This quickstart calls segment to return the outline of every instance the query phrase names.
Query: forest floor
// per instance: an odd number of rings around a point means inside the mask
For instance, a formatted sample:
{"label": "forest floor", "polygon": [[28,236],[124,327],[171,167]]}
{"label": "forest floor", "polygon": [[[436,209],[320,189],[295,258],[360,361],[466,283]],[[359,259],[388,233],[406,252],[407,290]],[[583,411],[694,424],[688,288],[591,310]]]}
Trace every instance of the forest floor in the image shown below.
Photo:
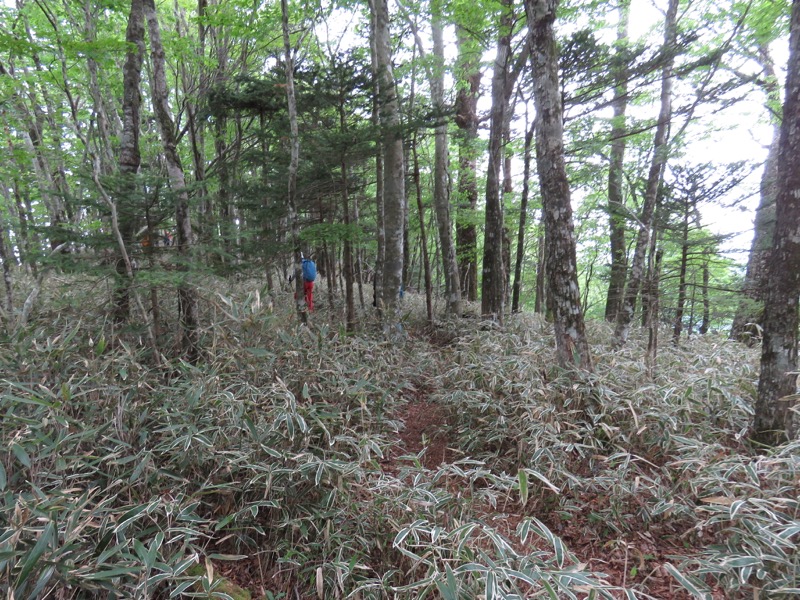
{"label": "forest floor", "polygon": [[309,327],[298,327],[287,290],[270,299],[251,282],[206,285],[202,362],[194,367],[174,358],[165,333],[162,364],[155,364],[140,330],[109,331],[95,286],[65,278],[51,282],[29,327],[2,338],[0,349],[2,416],[0,420],[0,521],[8,532],[0,536],[0,567],[17,597],[48,589],[60,598],[102,598],[108,589],[137,598],[226,593],[220,574],[256,598],[271,600],[536,598],[687,598],[791,597],[800,586],[800,440],[769,450],[750,447],[746,442],[757,378],[758,351],[713,334],[662,345],[655,365],[645,364],[642,337],[636,334],[625,349],[614,350],[606,323],[588,323],[596,370],[592,373],[563,372],[553,362],[551,326],[534,314],[513,315],[502,330],[471,318],[425,324],[422,298],[407,293],[404,337],[387,341],[366,314],[362,332],[347,336],[321,293]]}

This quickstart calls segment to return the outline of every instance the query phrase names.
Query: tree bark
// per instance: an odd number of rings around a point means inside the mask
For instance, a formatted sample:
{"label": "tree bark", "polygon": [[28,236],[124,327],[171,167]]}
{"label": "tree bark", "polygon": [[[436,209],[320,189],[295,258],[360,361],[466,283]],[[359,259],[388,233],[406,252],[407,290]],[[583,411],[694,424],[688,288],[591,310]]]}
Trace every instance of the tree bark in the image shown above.
{"label": "tree bark", "polygon": [[441,0],[433,0],[432,5],[432,28],[433,52],[435,59],[435,66],[430,78],[432,104],[438,120],[435,132],[434,183],[434,204],[436,211],[445,282],[447,314],[454,316],[461,316],[461,288],[455,241],[452,234],[453,225],[450,208],[449,169],[448,158],[449,154],[447,130],[448,126],[444,118],[445,108],[445,96],[444,49]]}
{"label": "tree bark", "polygon": [[477,229],[474,218],[478,200],[477,173],[477,147],[479,120],[477,106],[480,89],[481,73],[479,64],[479,53],[469,48],[468,36],[463,27],[457,26],[457,38],[459,53],[459,71],[465,73],[466,80],[458,88],[455,105],[456,113],[455,121],[460,131],[458,139],[459,156],[458,203],[458,214],[456,222],[457,253],[462,295],[470,301],[476,301],[478,296],[477,277]]}
{"label": "tree bark", "polygon": [[743,342],[752,343],[754,339],[760,337],[757,330],[761,326],[763,314],[763,304],[767,280],[767,268],[776,225],[775,204],[778,182],[777,177],[778,155],[781,127],[776,123],[773,127],[773,134],[760,184],[760,201],[755,213],[754,236],[752,241],[743,285],[742,294],[731,328],[730,337]]}
{"label": "tree bark", "polygon": [[554,30],[557,0],[525,0],[534,84],[534,99],[536,110],[536,155],[545,224],[546,261],[550,288],[550,304],[552,308],[558,361],[563,367],[572,366],[588,370],[593,368],[587,339],[578,283],[575,238],[563,146],[563,109],[558,77],[558,58]]}
{"label": "tree bark", "polygon": [[488,150],[484,238],[481,297],[481,312],[484,317],[502,324],[504,316],[504,299],[505,301],[503,254],[503,214],[501,190],[502,143],[507,105],[506,82],[511,56],[511,43],[513,16],[511,0],[501,0],[502,12],[500,20],[497,48],[492,77],[492,101]]}
{"label": "tree bark", "polygon": [[287,0],[281,0],[282,32],[283,37],[287,100],[290,128],[290,160],[287,179],[287,198],[288,218],[291,234],[291,240],[294,253],[294,264],[295,304],[300,322],[306,325],[308,316],[307,305],[305,300],[304,281],[302,274],[302,254],[300,245],[296,195],[297,175],[299,164],[299,134],[294,83],[294,66],[290,42],[288,18],[288,5]]}
{"label": "tree bark", "polygon": [[529,186],[531,159],[531,152],[534,133],[534,128],[530,127],[526,133],[524,146],[523,187],[520,208],[519,226],[518,230],[514,279],[512,297],[512,313],[520,312],[521,279],[522,277],[522,265],[524,258],[525,234],[527,222],[527,215],[530,185]]}
{"label": "tree bark", "polygon": [[169,93],[166,76],[166,60],[154,0],[144,0],[144,10],[147,23],[150,42],[152,70],[151,94],[163,148],[167,172],[172,190],[175,196],[176,226],[177,231],[176,244],[180,270],[184,277],[178,288],[178,303],[181,332],[181,349],[188,362],[195,363],[199,357],[199,320],[197,296],[196,292],[187,279],[194,238],[190,219],[188,203],[188,193],[183,169],[177,149],[177,140],[174,124],[169,106]]}
{"label": "tree bark", "polygon": [[388,4],[387,0],[372,0],[375,16],[375,40],[379,88],[381,139],[384,166],[383,174],[385,245],[383,277],[382,285],[377,298],[385,331],[400,327],[399,312],[402,281],[404,249],[403,237],[405,210],[404,160],[402,135],[398,101],[391,61],[391,42]]}
{"label": "tree bark", "polygon": [[764,339],[762,345],[761,368],[752,434],[753,440],[761,444],[775,445],[794,438],[796,431],[792,409],[797,401],[798,307],[800,297],[800,0],[793,0],[792,7],[789,56],[778,161],[778,182],[776,202],[776,225],[768,271],[768,282],[764,316]]}
{"label": "tree bark", "polygon": [[[126,33],[126,41],[129,47],[123,69],[122,135],[119,148],[119,170],[122,182],[119,197],[115,204],[119,207],[127,207],[135,191],[136,183],[135,177],[139,170],[141,159],[139,143],[141,95],[140,91],[142,66],[145,51],[144,38],[144,7],[143,0],[131,0],[131,6]],[[113,295],[114,319],[117,324],[126,323],[130,316],[130,279],[123,248],[131,246],[134,236],[134,222],[131,209],[125,209],[117,222],[122,245],[116,257],[115,264],[117,276]]]}
{"label": "tree bark", "polygon": [[[673,68],[674,59],[671,55],[666,60],[662,70],[661,105],[654,140],[653,154],[648,176],[644,200],[639,221],[640,223],[632,262],[622,306],[618,314],[615,331],[615,342],[620,347],[627,342],[634,316],[637,298],[641,289],[647,251],[659,187],[668,156],[669,129],[672,113],[671,105]],[[664,27],[664,51],[669,53],[675,45],[677,36],[677,15],[679,0],[669,0]]]}
{"label": "tree bark", "polygon": [[624,157],[627,137],[626,114],[628,95],[628,68],[625,55],[627,45],[630,8],[630,0],[620,0],[616,47],[613,66],[615,84],[612,104],[613,112],[611,132],[611,145],[608,178],[608,209],[610,236],[610,250],[611,264],[605,311],[605,319],[610,322],[615,322],[624,296],[627,262],[627,248],[625,238],[626,229],[624,208],[625,204],[623,186]]}

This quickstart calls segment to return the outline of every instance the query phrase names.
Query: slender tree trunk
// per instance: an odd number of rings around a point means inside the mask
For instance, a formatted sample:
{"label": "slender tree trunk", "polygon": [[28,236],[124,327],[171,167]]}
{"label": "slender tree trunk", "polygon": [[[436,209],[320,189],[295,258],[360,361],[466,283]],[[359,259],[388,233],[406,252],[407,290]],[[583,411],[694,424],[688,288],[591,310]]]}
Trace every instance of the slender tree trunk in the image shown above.
{"label": "slender tree trunk", "polygon": [[[377,244],[376,261],[373,279],[373,303],[377,310],[379,321],[383,318],[382,292],[384,279],[386,244],[385,209],[384,150],[382,144],[377,144],[376,149],[375,163],[376,185],[376,238]],[[373,83],[373,105],[372,118],[373,124],[376,129],[381,128],[382,94],[382,77],[378,46],[378,33],[379,25],[378,20],[379,4],[384,0],[369,0],[371,25],[370,45]]]}
{"label": "slender tree trunk", "polygon": [[457,38],[459,53],[459,72],[465,73],[466,81],[458,86],[455,105],[456,113],[455,121],[460,131],[458,138],[459,151],[458,212],[456,225],[457,253],[462,296],[473,302],[477,300],[478,289],[477,266],[477,228],[474,220],[478,202],[477,171],[477,148],[479,121],[477,106],[480,89],[481,73],[479,60],[481,54],[472,48],[466,32],[463,27],[457,26]]}
{"label": "slender tree trunk", "polygon": [[488,151],[483,259],[481,297],[481,312],[484,317],[502,324],[504,316],[504,302],[505,296],[504,283],[503,246],[503,213],[501,192],[502,142],[507,107],[506,82],[511,56],[511,41],[513,17],[511,0],[501,0],[502,12],[492,80],[492,102]]}
{"label": "slender tree trunk", "polygon": [[648,333],[648,343],[646,357],[646,362],[649,375],[652,380],[655,376],[655,370],[657,357],[658,343],[658,319],[660,298],[659,293],[661,268],[663,253],[662,249],[654,250],[655,256],[650,269],[650,274],[648,285],[651,292],[650,297],[650,308],[645,326]]}
{"label": "slender tree trunk", "polygon": [[0,262],[2,262],[4,284],[6,293],[6,299],[4,306],[6,312],[10,318],[13,308],[13,291],[9,253],[6,248],[5,238],[6,232],[5,224],[0,211]]}
{"label": "slender tree trunk", "polygon": [[426,227],[425,222],[425,212],[422,199],[419,162],[417,152],[417,140],[415,131],[412,146],[413,172],[413,181],[415,186],[417,205],[420,222],[420,242],[424,273],[424,279],[426,299],[426,306],[428,323],[433,325],[434,314],[433,314],[431,266],[428,253]]}
{"label": "slender tree trunk", "polygon": [[683,325],[683,320],[687,285],[686,278],[687,272],[689,236],[689,207],[688,204],[685,208],[682,231],[681,248],[681,256],[679,272],[678,297],[675,318],[673,329],[673,343],[677,345],[680,341]]}
{"label": "slender tree trunk", "polygon": [[183,170],[177,148],[177,140],[174,124],[169,106],[169,92],[166,75],[166,60],[154,0],[144,0],[145,18],[147,22],[151,50],[152,76],[151,93],[162,142],[167,172],[172,190],[175,195],[176,225],[177,232],[176,247],[180,269],[185,277],[178,287],[178,302],[181,331],[181,348],[187,360],[193,364],[199,359],[199,320],[197,294],[187,278],[194,240],[189,211],[189,198]]}
{"label": "slender tree trunk", "polygon": [[[131,203],[136,186],[136,179],[141,160],[139,143],[140,127],[140,111],[141,99],[140,92],[142,63],[144,58],[144,7],[143,0],[132,0],[126,34],[126,41],[129,48],[123,68],[122,137],[120,141],[119,158],[119,170],[122,182],[117,206],[126,207]],[[130,318],[130,285],[129,270],[121,247],[115,261],[117,276],[115,284],[113,304],[114,308],[114,319],[117,324],[125,323]],[[122,246],[128,247],[134,240],[134,223],[132,211],[128,208],[122,211],[118,224]]]}
{"label": "slender tree trunk", "polygon": [[[617,319],[615,333],[616,345],[621,346],[627,342],[634,316],[637,298],[641,288],[645,265],[645,261],[659,188],[668,155],[669,128],[672,114],[671,105],[673,68],[674,58],[670,57],[666,61],[662,71],[661,105],[655,135],[652,160],[648,175],[646,190],[640,217],[640,224],[633,258],[622,306]],[[669,0],[664,27],[664,49],[668,54],[675,45],[677,36],[677,15],[679,0]]]}
{"label": "slender tree trunk", "polygon": [[461,288],[455,241],[452,234],[453,224],[450,209],[450,202],[447,124],[445,120],[445,100],[444,95],[445,81],[444,64],[445,60],[444,49],[441,0],[435,0],[432,4],[432,26],[433,52],[435,59],[435,66],[430,78],[432,102],[439,121],[435,130],[434,191],[434,198],[445,281],[447,314],[454,316],[461,316]]}
{"label": "slender tree trunk", "polygon": [[620,0],[616,47],[613,66],[615,84],[612,104],[613,112],[611,135],[611,146],[608,177],[608,213],[609,217],[611,265],[605,312],[605,320],[612,322],[616,321],[624,294],[627,265],[627,248],[625,238],[625,205],[623,185],[624,156],[627,136],[626,115],[628,92],[628,65],[626,57],[630,8],[630,0]]}
{"label": "slender tree trunk", "polygon": [[776,226],[768,271],[768,282],[764,316],[764,339],[762,344],[761,367],[752,436],[759,443],[773,445],[794,439],[796,430],[793,408],[797,401],[798,311],[800,296],[800,0],[793,0],[792,7],[789,55],[778,164],[778,188],[776,200]]}
{"label": "slender tree trunk", "polygon": [[701,291],[703,306],[703,319],[699,331],[700,335],[704,335],[709,331],[711,315],[710,311],[709,282],[710,278],[708,258],[705,258],[703,265],[703,286]]}
{"label": "slender tree trunk", "polygon": [[287,0],[281,0],[282,29],[283,37],[287,101],[290,126],[290,160],[288,174],[288,183],[287,204],[292,246],[294,251],[294,276],[296,309],[301,323],[306,325],[308,316],[302,272],[302,254],[300,244],[296,197],[297,172],[299,165],[299,134],[294,83],[294,66],[290,41]]}
{"label": "slender tree trunk", "polygon": [[562,366],[574,366],[587,370],[593,369],[586,333],[577,275],[576,247],[563,145],[563,110],[558,77],[558,58],[554,30],[557,0],[525,0],[534,84],[534,97],[536,112],[536,153],[545,224],[546,261],[550,288],[550,304],[552,308],[558,360]]}
{"label": "slender tree trunk", "polygon": [[524,151],[523,184],[517,240],[516,257],[512,299],[512,312],[516,313],[520,311],[520,302],[522,271],[522,264],[524,259],[525,241],[525,235],[527,220],[527,215],[529,196],[529,188],[531,160],[531,152],[534,133],[534,128],[530,127],[526,133]]}

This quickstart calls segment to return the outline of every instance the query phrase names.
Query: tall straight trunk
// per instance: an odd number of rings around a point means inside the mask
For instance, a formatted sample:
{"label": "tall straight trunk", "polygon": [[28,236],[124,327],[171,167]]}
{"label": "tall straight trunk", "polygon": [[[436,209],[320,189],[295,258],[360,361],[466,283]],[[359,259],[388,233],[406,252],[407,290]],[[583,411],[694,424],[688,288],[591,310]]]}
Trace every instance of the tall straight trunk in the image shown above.
{"label": "tall straight trunk", "polygon": [[[131,0],[131,6],[126,33],[126,41],[129,48],[123,68],[122,136],[120,140],[119,157],[119,170],[122,182],[119,197],[115,203],[122,208],[122,217],[118,224],[122,245],[127,246],[133,242],[134,226],[132,211],[126,208],[130,203],[136,187],[135,177],[139,170],[141,159],[139,143],[141,117],[140,112],[141,98],[140,93],[142,64],[144,57],[144,7],[143,0]],[[119,325],[130,318],[130,281],[124,253],[121,247],[115,262],[117,276],[113,297],[114,319]]]}
{"label": "tall straight trunk", "polygon": [[426,227],[425,222],[425,212],[422,199],[422,193],[420,179],[420,171],[417,150],[417,139],[415,131],[412,146],[412,150],[413,170],[412,175],[416,193],[416,197],[420,223],[420,241],[424,275],[424,280],[426,299],[426,312],[429,325],[433,323],[434,316],[433,312],[431,267],[428,252]]}
{"label": "tall straight trunk", "polygon": [[525,233],[527,222],[527,215],[529,196],[529,187],[531,164],[531,154],[534,132],[534,128],[530,127],[526,133],[524,149],[523,184],[517,240],[516,257],[513,288],[512,299],[512,312],[516,313],[520,311],[520,302],[522,271],[522,264],[524,259]]}
{"label": "tall straight trunk", "polygon": [[616,47],[614,59],[614,98],[612,102],[613,114],[611,132],[611,145],[608,178],[608,210],[610,234],[610,248],[611,264],[605,311],[605,319],[610,322],[616,321],[624,293],[627,264],[627,248],[625,238],[626,228],[625,224],[623,183],[624,157],[626,142],[626,116],[628,93],[628,65],[625,55],[627,47],[630,0],[620,0]]}
{"label": "tall straight trunk", "polygon": [[[341,177],[343,218],[346,231],[343,242],[343,263],[345,298],[345,306],[346,330],[349,334],[355,331],[356,321],[354,286],[354,265],[349,188],[349,172],[347,160],[343,152],[340,165]],[[347,115],[344,102],[339,102],[339,125],[342,133],[347,134]]]}
{"label": "tall straight trunk", "polygon": [[481,312],[484,317],[503,323],[505,302],[503,252],[503,213],[501,192],[502,142],[507,107],[506,82],[511,56],[511,41],[513,17],[511,0],[501,0],[502,12],[492,78],[491,105],[486,192],[483,263],[482,270],[481,303]]}
{"label": "tall straight trunk", "polygon": [[307,323],[307,306],[305,301],[304,282],[302,275],[302,255],[300,245],[296,198],[297,173],[299,165],[299,134],[296,101],[294,85],[294,66],[290,42],[288,16],[288,5],[287,0],[281,0],[282,32],[283,36],[287,102],[290,126],[290,160],[288,172],[287,206],[292,245],[294,252],[294,267],[295,301],[297,313],[301,323]]}
{"label": "tall straight trunk", "polygon": [[549,303],[552,309],[558,361],[562,366],[573,366],[587,370],[593,369],[586,335],[577,274],[576,248],[569,187],[567,179],[563,142],[563,110],[558,75],[558,58],[554,30],[557,0],[525,0],[534,87],[536,146],[537,163],[545,224],[546,263],[550,288]]}
{"label": "tall straight trunk", "polygon": [[456,234],[457,256],[462,296],[471,301],[476,301],[478,296],[477,258],[477,227],[474,221],[474,215],[478,204],[477,169],[477,148],[479,121],[477,106],[480,89],[481,73],[479,60],[480,54],[469,47],[468,35],[463,27],[457,26],[460,72],[465,73],[466,80],[458,87],[455,106],[456,112],[455,120],[460,132],[458,137],[459,159],[458,192],[458,213],[456,221]]}
{"label": "tall straight trunk", "polygon": [[[6,298],[4,305],[5,310],[10,318],[13,307],[13,292],[9,254],[7,250],[5,241],[6,229],[2,214],[0,211],[0,262],[2,263],[4,286],[5,286]],[[3,191],[5,192],[5,186]]]}
{"label": "tall straight trunk", "polygon": [[673,330],[673,343],[677,345],[680,341],[683,325],[683,320],[686,297],[687,283],[686,279],[687,271],[689,238],[689,219],[690,213],[688,203],[685,209],[682,229],[681,250],[681,256],[679,270],[678,297]]}
{"label": "tall straight trunk", "polygon": [[[534,312],[538,314],[544,314],[547,312],[546,307],[547,288],[546,283],[546,263],[544,235],[540,232],[537,238],[537,266],[536,283],[534,303]],[[540,221],[540,231],[544,231],[544,215],[542,215]]]}
{"label": "tall straight trunk", "polygon": [[[779,119],[775,119],[773,125],[773,133],[760,184],[760,195],[759,204],[755,214],[754,235],[751,245],[740,301],[731,327],[730,338],[752,343],[755,337],[760,337],[757,330],[762,321],[763,305],[767,281],[767,266],[775,228],[775,204],[777,192],[778,158],[781,130]],[[760,43],[757,49],[756,59],[763,71],[763,76],[759,78],[768,103],[776,105],[780,103],[781,93],[773,59],[766,43]]]}
{"label": "tall straight trunk", "polygon": [[438,123],[435,132],[434,185],[434,204],[436,211],[445,282],[447,314],[455,316],[461,315],[461,288],[455,241],[452,233],[453,223],[451,218],[449,184],[448,146],[447,123],[444,116],[445,110],[445,96],[444,49],[441,0],[433,0],[432,5],[432,24],[433,53],[435,58],[435,66],[430,78],[431,88],[431,97],[434,110],[437,114]]}
{"label": "tall straight trunk", "polygon": [[375,41],[378,77],[380,90],[380,128],[384,167],[383,171],[384,193],[383,209],[385,233],[385,249],[382,287],[377,298],[385,330],[400,326],[399,313],[404,251],[403,236],[405,212],[404,159],[399,107],[391,60],[391,41],[388,4],[388,0],[373,0],[372,4],[375,14]]}
{"label": "tall straight trunk", "polygon": [[[384,277],[386,241],[385,217],[384,160],[383,145],[379,143],[376,147],[375,163],[376,187],[375,195],[376,201],[376,237],[377,245],[376,260],[373,278],[373,303],[377,310],[379,319],[382,319],[383,309],[381,300]],[[378,0],[369,0],[370,12],[370,25],[371,29],[370,42],[371,61],[373,82],[373,95],[372,118],[373,126],[377,129],[381,128],[382,93],[382,76],[380,67],[378,45]]]}
{"label": "tall straight trunk", "polygon": [[658,346],[658,329],[660,302],[660,298],[659,294],[661,267],[663,255],[663,250],[652,248],[648,280],[648,285],[650,292],[649,309],[644,326],[648,333],[648,342],[646,356],[646,363],[649,375],[652,380],[655,376],[655,371]]}
{"label": "tall straight trunk", "polygon": [[760,184],[760,201],[755,213],[754,232],[748,259],[741,297],[731,328],[730,337],[740,341],[751,343],[757,335],[757,330],[761,325],[763,317],[763,305],[766,289],[768,264],[776,223],[776,207],[775,202],[778,184],[778,155],[780,140],[780,126],[776,123],[773,127],[773,134]]}
{"label": "tall straight trunk", "polygon": [[776,225],[768,272],[768,282],[764,314],[764,339],[762,344],[761,367],[752,436],[759,443],[773,445],[794,439],[797,430],[793,409],[797,401],[798,317],[798,301],[800,297],[800,0],[794,0],[792,4],[789,51],[778,164],[778,187],[776,201]]}
{"label": "tall straight trunk", "polygon": [[624,345],[628,339],[635,312],[637,298],[641,289],[645,266],[645,261],[659,188],[668,156],[669,128],[672,115],[671,102],[673,82],[672,77],[674,58],[669,54],[675,45],[677,36],[677,15],[679,0],[669,0],[665,21],[663,50],[668,56],[662,69],[661,88],[661,105],[654,140],[653,153],[640,218],[637,239],[622,306],[618,314],[615,331],[615,341],[618,346]]}
{"label": "tall straight trunk", "polygon": [[152,73],[151,94],[163,148],[167,172],[172,190],[175,196],[175,209],[177,234],[175,243],[179,262],[179,268],[184,276],[178,287],[178,302],[181,337],[180,347],[187,360],[193,364],[199,357],[199,320],[197,294],[187,278],[192,251],[193,235],[189,212],[189,198],[183,169],[177,149],[177,139],[174,124],[169,106],[169,90],[166,77],[166,60],[154,0],[144,0],[145,18],[147,23],[150,42]]}
{"label": "tall straight trunk", "polygon": [[711,316],[710,306],[709,287],[710,275],[708,258],[706,257],[704,261],[702,269],[703,269],[702,276],[703,280],[701,292],[703,307],[703,319],[699,331],[700,335],[704,335],[709,331]]}

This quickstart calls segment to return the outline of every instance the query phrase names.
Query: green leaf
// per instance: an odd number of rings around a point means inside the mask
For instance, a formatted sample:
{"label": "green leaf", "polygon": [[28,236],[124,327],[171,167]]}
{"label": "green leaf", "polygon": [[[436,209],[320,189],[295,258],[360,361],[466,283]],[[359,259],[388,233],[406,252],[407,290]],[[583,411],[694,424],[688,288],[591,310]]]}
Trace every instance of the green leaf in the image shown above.
{"label": "green leaf", "polygon": [[12,443],[10,447],[11,451],[20,463],[27,468],[31,468],[31,461],[30,457],[23,447],[16,443]]}
{"label": "green leaf", "polygon": [[15,586],[20,589],[26,582],[28,577],[47,548],[53,537],[55,530],[55,525],[53,521],[49,521],[39,537],[36,543],[30,553],[28,553],[18,575]]}
{"label": "green leaf", "polygon": [[518,481],[520,497],[520,503],[523,507],[527,504],[529,492],[528,483],[528,478],[525,469],[519,469],[518,474]]}
{"label": "green leaf", "polygon": [[703,600],[710,600],[711,598],[710,592],[705,587],[696,577],[682,574],[676,567],[669,563],[665,563],[664,568],[688,591],[696,598]]}

